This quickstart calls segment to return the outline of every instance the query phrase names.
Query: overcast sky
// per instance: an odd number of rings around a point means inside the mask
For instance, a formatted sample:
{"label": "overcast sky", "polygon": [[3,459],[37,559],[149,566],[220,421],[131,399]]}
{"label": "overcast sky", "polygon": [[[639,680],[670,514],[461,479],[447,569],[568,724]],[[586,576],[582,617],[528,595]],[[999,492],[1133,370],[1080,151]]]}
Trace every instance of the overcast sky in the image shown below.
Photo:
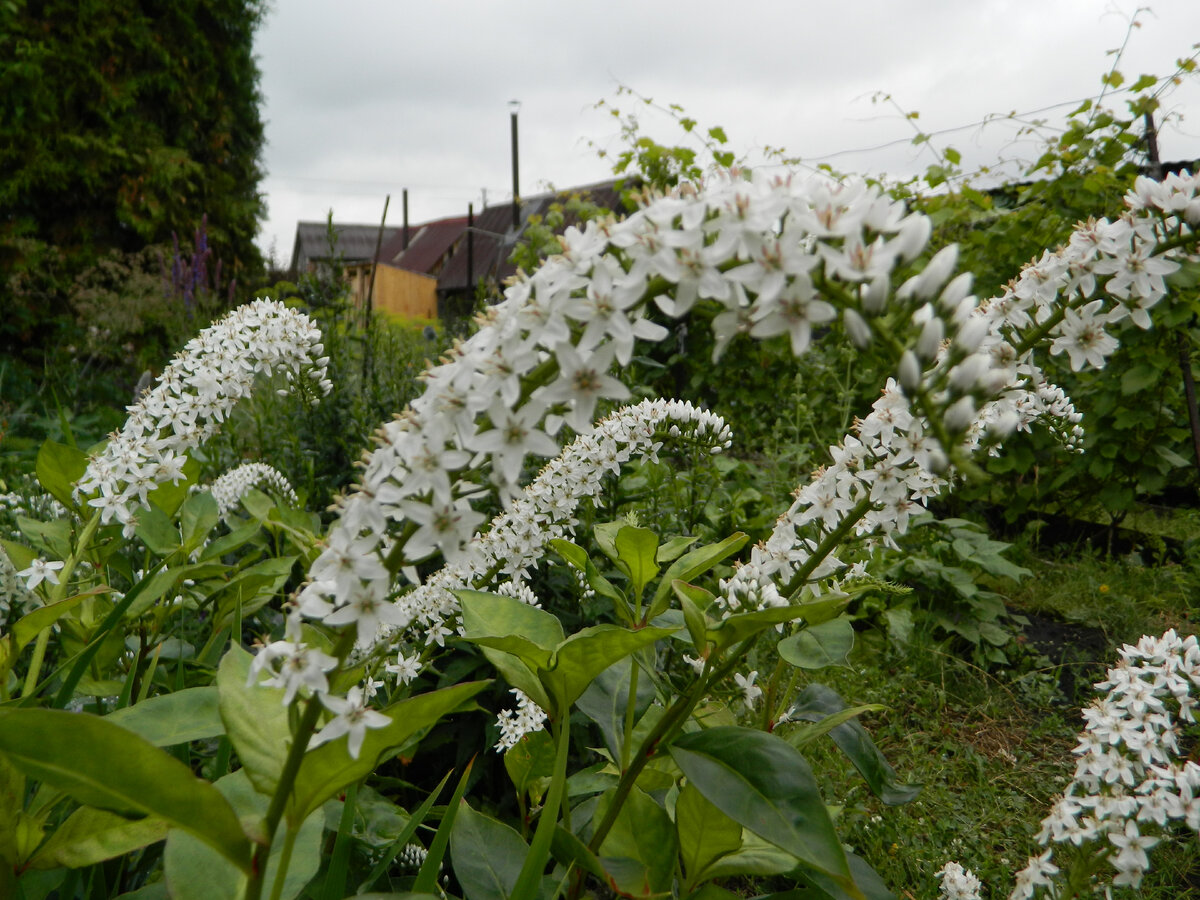
{"label": "overcast sky", "polygon": [[[511,197],[508,100],[520,100],[520,185],[523,195],[609,178],[612,165],[597,157],[596,147],[621,150],[617,121],[594,105],[601,99],[630,111],[640,104],[614,94],[624,84],[661,104],[679,104],[703,126],[721,125],[738,153],[770,144],[814,166],[825,161],[843,171],[906,174],[922,171],[934,158],[911,142],[915,125],[889,103],[871,101],[880,92],[889,93],[901,110],[919,112],[917,126],[936,135],[937,146],[954,146],[971,166],[1037,154],[1035,143],[1015,140],[1019,126],[1010,121],[976,125],[991,114],[1027,113],[1054,121],[1080,100],[1097,94],[1138,5],[1124,0],[788,0],[734,4],[704,0],[504,0],[425,0],[276,0],[257,37],[266,122],[265,181],[268,216],[258,240],[284,264],[289,262],[297,221],[323,220],[331,208],[338,222],[378,223],[386,194],[392,195],[388,224],[401,224],[400,190],[408,188],[410,222],[466,213],[467,202],[501,202]],[[1152,0],[1118,67],[1131,82],[1144,73],[1167,76],[1200,39],[1200,0]],[[1167,160],[1200,157],[1200,82],[1165,92],[1161,154]],[[683,135],[668,119],[644,109],[640,122],[655,139],[677,144]]]}

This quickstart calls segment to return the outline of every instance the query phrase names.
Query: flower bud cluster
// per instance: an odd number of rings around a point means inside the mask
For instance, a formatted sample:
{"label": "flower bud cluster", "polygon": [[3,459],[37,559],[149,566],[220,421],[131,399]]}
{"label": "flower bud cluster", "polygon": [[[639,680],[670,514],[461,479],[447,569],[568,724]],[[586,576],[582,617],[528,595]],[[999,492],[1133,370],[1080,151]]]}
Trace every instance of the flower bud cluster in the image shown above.
{"label": "flower bud cluster", "polygon": [[89,463],[84,475],[75,486],[75,495],[102,511],[102,522],[121,521],[131,533],[136,509],[146,506],[148,493],[162,483],[181,481],[188,451],[213,435],[238,401],[249,396],[257,375],[278,372],[305,391],[329,392],[320,331],[305,315],[276,301],[258,299],[237,309],[193,338],[165,369],[154,388],[130,407],[126,424]]}
{"label": "flower bud cluster", "polygon": [[263,486],[274,492],[290,505],[294,507],[298,505],[299,501],[289,481],[281,472],[267,464],[254,462],[240,465],[228,471],[219,477],[207,488],[218,505],[220,515],[224,520],[235,510],[247,492],[253,488]]}
{"label": "flower bud cluster", "polygon": [[[1044,821],[1038,839],[1043,846],[1067,842],[1075,846],[1100,841],[1117,873],[1112,884],[1137,887],[1149,865],[1147,852],[1178,821],[1193,831],[1200,831],[1200,765],[1186,757],[1179,744],[1181,725],[1195,723],[1196,691],[1200,689],[1200,645],[1195,636],[1180,638],[1172,628],[1160,638],[1145,636],[1135,645],[1126,645],[1120,652],[1120,661],[1096,687],[1107,693],[1082,712],[1086,725],[1074,750],[1077,768],[1072,782]],[[1033,898],[1038,888],[1050,885],[1058,870],[1052,860],[1053,848],[1032,859],[1018,875],[1010,900]]]}
{"label": "flower bud cluster", "polygon": [[517,699],[516,711],[505,709],[498,714],[497,723],[500,730],[500,737],[494,749],[503,753],[515,746],[527,735],[543,730],[547,715],[540,707],[519,689],[514,688],[510,691]]}

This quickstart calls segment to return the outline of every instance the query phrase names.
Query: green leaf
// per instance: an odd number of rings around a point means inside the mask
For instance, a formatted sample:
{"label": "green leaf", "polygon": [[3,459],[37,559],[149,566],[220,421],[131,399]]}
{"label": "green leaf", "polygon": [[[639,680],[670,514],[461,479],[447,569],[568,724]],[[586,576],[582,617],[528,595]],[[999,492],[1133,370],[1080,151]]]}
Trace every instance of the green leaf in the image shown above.
{"label": "green leaf", "polygon": [[230,805],[212,785],[197,778],[185,764],[135,734],[101,718],[82,713],[70,713],[59,710],[0,708],[0,751],[29,776],[60,789],[87,805],[122,813],[153,815],[194,834],[241,868],[249,869],[250,846]]}
{"label": "green leaf", "polygon": [[237,573],[216,596],[217,611],[214,615],[214,627],[219,628],[231,620],[240,603],[241,616],[245,617],[263,607],[279,594],[290,576],[297,557],[293,556],[268,558]]}
{"label": "green leaf", "polygon": [[226,732],[218,707],[218,687],[213,685],[185,689],[149,699],[111,713],[105,719],[139,735],[157,747],[166,747],[219,736]]}
{"label": "green leaf", "polygon": [[712,139],[721,144],[727,143],[728,138],[723,128],[719,126],[715,126],[708,129],[708,134]]}
{"label": "green leaf", "polygon": [[655,558],[657,563],[663,564],[672,562],[682,555],[698,538],[690,536],[676,536],[668,540],[659,546]]}
{"label": "green leaf", "polygon": [[634,599],[640,598],[645,587],[659,572],[656,557],[659,542],[657,534],[649,529],[626,525],[616,533],[615,546],[618,556],[618,564],[631,578]]}
{"label": "green leaf", "polygon": [[228,534],[210,542],[201,552],[199,559],[202,561],[219,559],[224,555],[240,548],[253,539],[261,530],[261,525],[257,521],[238,527]]}
{"label": "green leaf", "polygon": [[814,623],[827,621],[847,604],[849,597],[835,594],[802,604],[767,608],[750,612],[733,614],[722,620],[718,626],[710,631],[709,637],[723,650],[745,639],[784,622],[801,619]]}
{"label": "green leaf", "polygon": [[456,592],[462,611],[465,639],[480,644],[484,655],[511,686],[521,690],[543,709],[552,710],[552,703],[537,673],[539,668],[550,665],[553,648],[563,640],[564,635],[561,624],[556,617],[513,598],[473,591]]}
{"label": "green leaf", "polygon": [[[169,833],[164,854],[164,868],[172,900],[226,900],[244,896],[246,879],[243,874],[186,832],[173,830]],[[282,887],[281,900],[292,900],[316,874],[320,864],[324,817],[319,811],[304,822],[296,836],[293,852]],[[256,791],[242,769],[216,781],[216,787],[226,798],[238,815],[250,821],[261,821],[268,809],[269,799]],[[282,827],[276,835],[268,859],[264,882],[269,888],[274,882],[285,838]]]}
{"label": "green leaf", "polygon": [[[810,870],[800,870],[795,873],[808,890],[792,891],[781,894],[769,895],[765,898],[756,898],[756,900],[767,900],[772,897],[778,900],[848,900],[896,900],[896,897],[870,865],[853,853],[846,854],[857,891],[848,891],[842,886],[828,877]],[[820,891],[820,897],[815,896],[812,891]]]}
{"label": "green leaf", "polygon": [[681,858],[688,881],[688,891],[693,890],[703,879],[705,870],[714,862],[740,849],[742,845],[742,826],[732,820],[706,799],[691,783],[687,782],[679,793],[675,808],[675,821]]}
{"label": "green leaf", "polygon": [[584,573],[589,586],[595,593],[612,601],[617,612],[630,625],[634,624],[632,612],[623,593],[602,575],[585,551],[577,545],[561,539],[550,540],[550,546],[569,564]]}
{"label": "green leaf", "polygon": [[1158,81],[1157,77],[1151,74],[1143,74],[1127,89],[1134,93],[1138,93],[1156,85]]}
{"label": "green leaf", "polygon": [[[525,736],[506,752],[504,757],[505,767],[519,795],[523,796],[528,792],[535,792],[536,783],[552,776],[555,753],[555,746],[549,734],[543,730]],[[539,803],[542,791],[536,790],[538,797],[532,798],[534,803]]]}
{"label": "green leaf", "polygon": [[135,529],[136,536],[142,540],[150,551],[158,556],[165,557],[170,555],[180,547],[181,539],[178,530],[168,515],[156,505],[152,504],[139,512]]}
{"label": "green leaf", "polygon": [[[919,793],[922,785],[901,783],[894,770],[875,745],[860,722],[852,720],[837,725],[830,730],[830,736],[859,772],[872,792],[888,805],[897,805],[909,802]],[[836,692],[818,683],[812,683],[799,695],[789,714],[793,719],[820,723],[828,716],[838,715],[846,710],[846,704]]]}
{"label": "green leaf", "polygon": [[[675,828],[666,811],[646,793],[635,786],[628,795],[610,831],[599,849],[601,863],[621,894],[628,897],[647,897],[668,891],[674,874],[677,852]],[[610,795],[605,795],[596,809],[597,820],[604,815]],[[637,865],[629,865],[625,860],[633,861]]]}
{"label": "green leaf", "polygon": [[288,718],[288,709],[282,702],[285,693],[283,689],[247,683],[253,656],[234,644],[221,660],[217,671],[218,709],[225,730],[250,781],[259,792],[267,796],[273,795],[292,741]]}
{"label": "green leaf", "polygon": [[828,874],[841,884],[852,884],[846,857],[807,761],[783,739],[771,734],[738,727],[720,727],[681,736],[670,748],[670,753],[689,781],[725,815],[817,870]]}
{"label": "green leaf", "polygon": [[211,494],[205,490],[191,495],[182,504],[179,513],[183,539],[183,551],[189,553],[201,546],[211,531],[219,521],[219,509]]}
{"label": "green leaf", "polygon": [[603,624],[584,629],[566,639],[556,648],[553,667],[543,677],[543,682],[561,705],[558,709],[565,709],[575,702],[595,677],[621,659],[675,632],[676,628],[647,627],[636,630],[628,630],[612,624]]}
{"label": "green leaf", "polygon": [[1159,384],[1163,376],[1163,372],[1160,367],[1147,363],[1138,363],[1127,368],[1123,374],[1120,382],[1122,394],[1126,396],[1144,391]]}
{"label": "green leaf", "polygon": [[43,630],[51,625],[85,599],[94,596],[108,592],[108,588],[101,587],[70,597],[58,602],[37,608],[12,624],[13,654],[18,653]]}
{"label": "green leaf", "polygon": [[391,725],[367,730],[357,759],[350,757],[346,739],[338,739],[309,750],[304,756],[289,801],[287,820],[293,825],[306,819],[313,811],[348,785],[361,779],[374,771],[384,753],[393,748],[401,746],[411,738],[433,725],[444,716],[457,710],[486,686],[488,681],[467,682],[402,700],[381,711],[392,720]]}
{"label": "green leaf", "polygon": [[82,478],[87,468],[87,456],[77,448],[58,443],[48,439],[42,445],[37,455],[35,466],[35,473],[39,482],[48,493],[69,509],[77,509],[77,505],[72,495],[74,484]]}
{"label": "green leaf", "polygon": [[855,637],[853,626],[848,618],[841,617],[816,625],[807,627],[793,635],[780,641],[777,648],[780,657],[793,666],[806,669],[819,669],[831,666],[849,667],[849,655],[853,648]]}
{"label": "green leaf", "polygon": [[717,543],[703,546],[689,552],[679,558],[670,566],[660,582],[654,596],[652,605],[656,605],[662,599],[668,596],[673,582],[677,580],[688,582],[708,571],[719,562],[741,550],[749,540],[748,535],[738,532]]}
{"label": "green leaf", "polygon": [[[673,589],[680,603],[686,627],[693,645],[702,656],[705,652],[708,643],[707,636],[710,622],[702,609],[693,598],[696,592],[704,590],[677,580],[672,583]],[[704,591],[711,603],[712,595]]]}
{"label": "green leaf", "polygon": [[451,858],[454,872],[467,900],[507,900],[516,882],[529,847],[514,829],[474,810],[462,800],[450,834]]}
{"label": "green leaf", "polygon": [[150,817],[132,820],[114,813],[89,807],[82,807],[70,815],[55,831],[28,862],[28,867],[33,869],[82,868],[138,850],[167,837],[168,825],[161,819]]}

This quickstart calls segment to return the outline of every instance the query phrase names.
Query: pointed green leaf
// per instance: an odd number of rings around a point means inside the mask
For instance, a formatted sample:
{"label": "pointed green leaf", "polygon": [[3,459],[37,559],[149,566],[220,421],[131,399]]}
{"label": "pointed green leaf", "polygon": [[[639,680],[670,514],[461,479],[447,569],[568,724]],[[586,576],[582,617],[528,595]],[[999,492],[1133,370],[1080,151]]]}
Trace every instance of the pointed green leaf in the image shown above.
{"label": "pointed green leaf", "polygon": [[392,720],[390,726],[368,729],[357,759],[349,756],[347,739],[341,738],[310,749],[303,758],[289,802],[288,821],[293,824],[303,821],[313,811],[348,785],[361,779],[374,771],[384,753],[403,744],[416,735],[433,725],[444,716],[457,710],[491,682],[485,681],[468,682],[401,700],[381,711]]}
{"label": "pointed green leaf", "polygon": [[86,598],[109,592],[108,587],[99,587],[58,602],[36,608],[12,625],[13,653],[17,654],[44,629],[52,624]]}
{"label": "pointed green leaf", "polygon": [[283,689],[247,683],[253,656],[235,644],[221,660],[217,671],[218,709],[225,730],[250,781],[259,792],[267,796],[274,794],[283,765],[292,741],[288,718],[288,709],[282,702],[285,693]]}
{"label": "pointed green leaf", "polygon": [[[599,850],[601,862],[621,893],[629,897],[646,897],[668,891],[673,877],[677,854],[675,828],[666,811],[645,792],[635,786],[628,795],[610,831]],[[606,795],[597,807],[597,817],[603,816],[610,798]],[[632,866],[623,861],[636,862]]]}
{"label": "pointed green leaf", "polygon": [[810,626],[780,641],[778,645],[778,653],[782,659],[794,666],[807,669],[819,669],[831,666],[849,667],[849,655],[853,648],[855,637],[853,626],[848,618],[840,617],[818,625]]}
{"label": "pointed green leaf", "polygon": [[52,496],[69,509],[77,509],[77,504],[72,496],[74,484],[84,476],[87,466],[87,456],[77,448],[58,443],[48,439],[40,447],[35,464],[35,474],[42,487]]}
{"label": "pointed green leaf", "polygon": [[819,871],[825,872],[844,885],[851,882],[846,857],[806,759],[778,736],[745,728],[719,727],[682,736],[670,748],[670,753],[690,782],[725,815]]}
{"label": "pointed green leaf", "polygon": [[636,630],[628,630],[615,625],[605,624],[586,628],[566,639],[556,649],[552,669],[541,676],[547,688],[561,705],[560,709],[565,709],[575,702],[595,677],[621,659],[675,632],[675,628],[648,627]]}
{"label": "pointed green leaf", "polygon": [[[606,745],[613,759],[620,759],[631,674],[634,661],[632,656],[620,660],[599,674],[576,700],[576,706],[599,726]],[[641,715],[651,702],[655,694],[653,684],[646,678],[639,678],[634,715]]]}
{"label": "pointed green leaf", "polygon": [[658,547],[658,535],[650,529],[627,525],[618,530],[614,543],[620,565],[631,579],[634,599],[640,598],[645,587],[658,573],[659,568],[655,560]]}
{"label": "pointed green leaf", "polygon": [[139,735],[157,747],[167,747],[218,736],[225,733],[218,706],[218,688],[214,684],[200,687],[190,688],[148,699],[134,705],[110,713],[106,719]]}
{"label": "pointed green leaf", "polygon": [[595,593],[612,601],[617,612],[629,625],[634,624],[632,612],[623,593],[602,575],[585,551],[573,543],[559,539],[550,541],[551,546],[566,561],[584,574],[590,587]]}
{"label": "pointed green leaf", "polygon": [[459,806],[450,835],[451,858],[453,869],[467,900],[507,900],[516,882],[529,847],[517,832],[509,826],[476,811],[463,801]]}
{"label": "pointed green leaf", "polygon": [[675,821],[681,858],[688,881],[688,890],[694,889],[703,879],[706,868],[721,858],[740,849],[742,845],[742,826],[728,817],[706,799],[689,781],[679,793],[675,808]]}
{"label": "pointed green leaf", "polygon": [[[506,752],[504,757],[505,767],[519,795],[523,796],[534,788],[535,783],[549,778],[552,774],[555,755],[555,746],[549,734],[543,730],[525,736]],[[542,791],[537,790],[537,797],[532,799],[535,804],[539,802]]]}
{"label": "pointed green leaf", "polygon": [[656,562],[663,564],[670,563],[679,558],[699,538],[691,536],[677,536],[669,539],[660,545],[656,553]]}
{"label": "pointed green leaf", "polygon": [[219,509],[211,494],[206,491],[201,491],[190,496],[184,501],[179,511],[183,542],[184,553],[190,553],[201,545],[219,521]]}
{"label": "pointed green leaf", "polygon": [[[33,869],[82,868],[129,853],[165,839],[169,826],[161,819],[150,817],[132,820],[114,813],[84,806],[74,812],[61,824],[28,862],[28,867]],[[218,860],[219,855],[211,851]]]}
{"label": "pointed green leaf", "polygon": [[123,813],[153,815],[190,832],[244,869],[249,867],[250,849],[235,812],[212,785],[197,778],[184,764],[137,735],[99,717],[59,710],[0,708],[0,751],[28,775],[58,788],[87,805]]}
{"label": "pointed green leaf", "polygon": [[691,551],[680,557],[670,566],[660,582],[654,596],[655,603],[668,596],[673,581],[678,580],[688,582],[708,571],[718,563],[742,549],[749,540],[748,535],[738,532],[717,543],[706,545]]}
{"label": "pointed green leaf", "polygon": [[[896,773],[876,746],[861,723],[852,720],[837,725],[830,730],[830,736],[859,772],[873,792],[886,804],[897,805],[909,802],[919,793],[922,785],[901,783]],[[805,721],[820,722],[845,710],[847,705],[836,692],[818,683],[812,683],[799,695],[791,710],[791,718]]]}

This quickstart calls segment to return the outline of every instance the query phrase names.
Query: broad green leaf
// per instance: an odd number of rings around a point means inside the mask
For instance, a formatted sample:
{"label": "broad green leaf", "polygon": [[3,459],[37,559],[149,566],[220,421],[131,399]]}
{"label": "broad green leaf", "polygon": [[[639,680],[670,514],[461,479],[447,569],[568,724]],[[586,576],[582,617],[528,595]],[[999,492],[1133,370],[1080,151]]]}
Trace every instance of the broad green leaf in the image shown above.
{"label": "broad green leaf", "polygon": [[821,622],[829,620],[833,611],[839,611],[848,603],[848,598],[842,595],[835,595],[800,604],[766,608],[749,612],[733,614],[722,620],[718,626],[710,631],[709,636],[722,650],[778,624],[799,619],[811,622]]}
{"label": "broad green leaf", "polygon": [[[461,604],[465,638],[472,641],[504,641],[511,636],[519,638],[508,645],[515,648],[521,642],[527,641],[535,646],[538,662],[530,664],[503,648],[495,648],[483,643],[481,647],[485,656],[510,685],[521,690],[543,709],[550,710],[553,704],[543,687],[537,672],[540,664],[549,665],[551,651],[565,638],[561,624],[556,617],[513,598],[473,591],[455,592]],[[530,646],[520,648],[532,654],[536,653]]]}
{"label": "broad green leaf", "polygon": [[846,857],[807,761],[794,748],[777,736],[747,728],[715,728],[682,736],[670,748],[670,753],[690,782],[727,816],[805,863],[847,885],[851,881]]}
{"label": "broad green leaf", "polygon": [[699,538],[690,536],[677,536],[669,539],[660,545],[656,553],[656,562],[660,564],[670,563],[679,558]]}
{"label": "broad green leaf", "polygon": [[[920,792],[921,785],[900,783],[896,773],[875,745],[861,723],[851,720],[838,725],[830,730],[830,736],[863,777],[871,791],[886,804],[897,805],[909,802]],[[793,719],[816,722],[845,711],[846,705],[838,694],[824,685],[812,683],[799,695],[789,714]]]}
{"label": "broad green leaf", "polygon": [[679,793],[675,807],[675,822],[682,863],[688,882],[688,889],[694,889],[703,879],[706,868],[721,858],[740,849],[742,845],[742,826],[728,817],[706,799],[689,781]]}
{"label": "broad green leaf", "polygon": [[676,596],[680,602],[686,628],[693,645],[702,657],[706,652],[708,643],[707,636],[709,624],[707,617],[701,609],[692,599],[691,593],[681,588],[682,582],[674,582]]}
{"label": "broad green leaf", "polygon": [[[61,824],[28,862],[28,866],[33,869],[82,868],[129,853],[167,838],[168,824],[155,816],[132,820],[118,814],[89,807],[82,807],[74,812]],[[236,867],[228,863],[223,863],[236,872]],[[214,857],[220,859],[220,855],[210,850]]]}
{"label": "broad green leaf", "polygon": [[100,587],[65,599],[59,602],[36,608],[12,625],[13,653],[18,653],[44,629],[58,620],[61,616],[70,611],[84,599],[109,592],[107,587]]}
{"label": "broad green leaf", "polygon": [[109,714],[105,719],[139,735],[157,747],[165,747],[215,737],[225,733],[218,706],[218,688],[214,684],[201,687],[190,688],[151,698]]}
{"label": "broad green leaf", "polygon": [[853,648],[855,639],[853,626],[848,618],[840,617],[818,625],[810,626],[780,641],[777,648],[780,657],[792,665],[803,669],[819,669],[831,666],[849,667],[849,655]]}
{"label": "broad green leaf", "polygon": [[191,486],[196,483],[201,470],[200,464],[196,459],[189,457],[185,461],[182,468],[184,479],[176,481],[166,481],[160,484],[148,494],[149,502],[163,511],[170,517],[174,517],[179,510],[181,505],[188,497]]}
{"label": "broad green leaf", "polygon": [[24,853],[18,835],[18,820],[24,811],[26,779],[21,771],[0,754],[0,870],[6,867],[10,870],[23,860]]}
{"label": "broad green leaf", "polygon": [[444,716],[457,710],[491,682],[477,681],[458,684],[447,688],[404,699],[381,711],[392,720],[390,725],[379,728],[368,729],[357,759],[349,756],[347,739],[341,738],[308,750],[303,758],[289,802],[287,815],[289,823],[298,823],[345,787],[373,772],[384,753],[403,744],[415,735],[433,725]]}
{"label": "broad green leaf", "polygon": [[566,639],[556,648],[552,669],[541,677],[564,710],[575,702],[595,677],[621,659],[673,633],[678,629],[649,627],[631,631],[609,623],[586,628]]}
{"label": "broad green leaf", "polygon": [[[634,786],[627,797],[610,831],[599,849],[601,863],[614,881],[619,892],[626,897],[646,897],[668,891],[674,874],[677,852],[675,828],[667,812],[644,791]],[[597,819],[603,816],[609,799],[607,794],[597,807]],[[622,860],[635,861],[636,865],[620,864]]]}
{"label": "broad green leaf", "polygon": [[[549,734],[543,730],[525,736],[506,752],[504,757],[505,767],[519,795],[523,796],[534,789],[537,782],[548,778],[552,775],[555,756],[555,746]],[[541,790],[536,790],[537,797],[532,799],[535,804],[540,802]]]}
{"label": "broad green leaf", "polygon": [[200,547],[219,520],[219,508],[211,494],[206,491],[191,494],[183,503],[179,511],[183,542],[184,553],[190,553]]}
{"label": "broad green leaf", "polygon": [[678,580],[686,583],[706,572],[721,561],[742,549],[749,539],[748,535],[738,532],[717,543],[703,546],[689,552],[673,562],[659,583],[654,596],[654,604],[669,596],[673,580]]}
{"label": "broad green leaf", "polygon": [[[67,518],[48,521],[44,521],[23,516],[16,516],[19,529],[37,551],[35,555],[42,555],[62,560],[68,559],[73,551],[73,545],[71,523]],[[18,562],[15,555],[13,561]]]}
{"label": "broad green leaf", "polygon": [[742,837],[742,848],[715,861],[704,873],[707,879],[743,876],[767,876],[791,873],[800,865],[800,861],[794,856],[756,835],[751,830],[744,830]]}
{"label": "broad green leaf", "polygon": [[459,806],[450,835],[451,859],[455,875],[467,900],[507,900],[518,878],[529,847],[517,832],[509,826],[476,811],[464,801]]}
{"label": "broad green leaf", "polygon": [[778,729],[774,732],[779,734],[793,746],[800,750],[823,735],[827,734],[834,728],[869,712],[883,711],[887,708],[880,704],[866,704],[844,709],[840,712],[825,717],[816,722],[807,723],[790,728],[782,735]]}
{"label": "broad green leaf", "polygon": [[274,794],[283,765],[292,741],[288,718],[288,709],[282,702],[285,693],[283,689],[247,683],[253,656],[235,644],[221,660],[217,671],[218,709],[224,728],[250,781],[259,792],[267,796]]}
{"label": "broad green leaf", "polygon": [[616,547],[616,537],[620,530],[629,524],[624,519],[616,521],[596,524],[593,528],[593,536],[597,545],[606,556],[615,564],[619,565],[619,553]]}
{"label": "broad green leaf", "polygon": [[[164,854],[164,868],[172,900],[226,900],[244,896],[246,879],[244,874],[185,832],[172,829],[169,833]],[[281,900],[293,899],[315,875],[321,862],[321,841],[323,833],[323,815],[318,811],[306,820],[297,833],[292,856],[284,879]],[[256,791],[242,769],[216,781],[216,789],[222,793],[239,816],[251,821],[261,821],[267,811],[269,799]],[[286,833],[282,825],[276,834],[268,860],[264,882],[268,889],[273,885]]]}
{"label": "broad green leaf", "polygon": [[66,792],[84,804],[123,813],[153,815],[194,834],[243,869],[249,866],[250,849],[237,817],[222,795],[210,784],[199,779],[183,763],[132,732],[99,717],[57,710],[0,708],[0,751],[28,775]]}
{"label": "broad green leaf", "polygon": [[72,495],[74,484],[82,478],[87,468],[87,455],[77,448],[69,446],[47,439],[42,445],[37,455],[35,466],[35,473],[39,482],[48,493],[69,509],[76,509],[77,505]]}
{"label": "broad green leaf", "polygon": [[259,522],[252,522],[239,527],[228,534],[211,541],[201,552],[199,559],[203,561],[217,559],[240,548],[250,541],[262,530]]}
{"label": "broad green leaf", "polygon": [[847,857],[857,892],[850,892],[830,878],[812,870],[802,869],[792,873],[800,879],[806,890],[790,891],[783,894],[768,895],[768,898],[756,898],[756,900],[767,900],[772,897],[782,900],[861,900],[896,900],[896,896],[889,889],[872,867],[855,854],[847,852]]}
{"label": "broad green leaf", "polygon": [[656,555],[658,548],[658,535],[649,529],[627,525],[618,530],[614,543],[618,556],[618,565],[630,576],[635,601],[640,598],[645,587],[660,571],[656,561]]}
{"label": "broad green leaf", "polygon": [[564,828],[559,823],[555,828],[552,844],[552,854],[555,860],[564,865],[575,865],[587,872],[601,879],[606,879],[607,875],[598,857],[575,835]]}
{"label": "broad green leaf", "polygon": [[248,616],[268,603],[279,593],[290,576],[297,557],[287,556],[269,558],[239,571],[217,595],[217,611],[214,617],[214,627],[220,627],[231,619],[239,603],[242,616]]}
{"label": "broad green leaf", "polygon": [[141,539],[152,553],[164,557],[169,556],[181,546],[181,538],[178,530],[168,515],[156,505],[152,504],[139,512],[135,529],[136,536]]}

